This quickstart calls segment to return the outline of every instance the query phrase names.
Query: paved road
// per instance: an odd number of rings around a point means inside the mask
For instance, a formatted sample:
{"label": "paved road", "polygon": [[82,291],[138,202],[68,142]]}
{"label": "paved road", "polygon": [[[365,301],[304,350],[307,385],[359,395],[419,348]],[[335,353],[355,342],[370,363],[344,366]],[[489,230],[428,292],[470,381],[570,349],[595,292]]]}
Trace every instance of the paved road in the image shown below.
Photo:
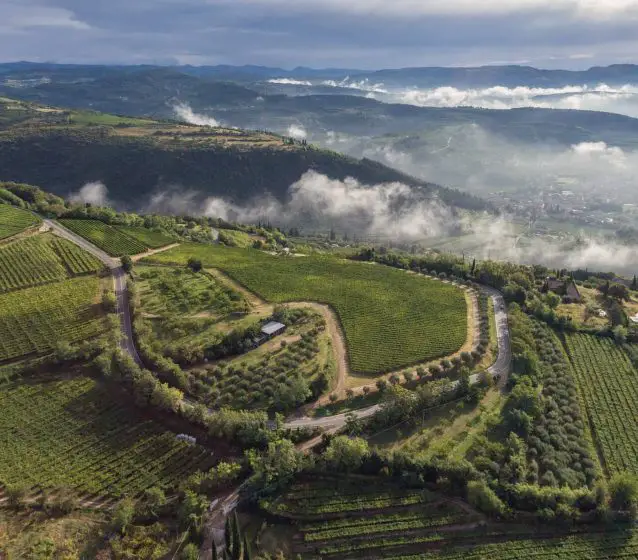
{"label": "paved road", "polygon": [[126,274],[121,267],[120,259],[111,257],[105,252],[83,238],[59,224],[51,220],[45,219],[44,222],[54,233],[74,243],[101,260],[110,271],[113,277],[116,300],[116,311],[120,319],[122,334],[120,345],[122,350],[129,354],[135,360],[138,365],[144,366],[135,347],[128,298],[128,292]]}
{"label": "paved road", "polygon": [[[506,384],[511,368],[511,359],[510,336],[505,302],[501,293],[492,288],[482,287],[481,289],[489,295],[492,301],[495,313],[498,348],[498,354],[495,363],[487,370],[494,378],[498,378],[501,385]],[[291,420],[284,424],[285,428],[290,428],[319,427],[329,429],[335,429],[344,426],[348,415],[352,414],[359,419],[367,418],[373,415],[380,409],[380,405],[375,405],[370,407],[331,416],[318,418],[304,417]],[[470,377],[470,384],[479,382],[480,374],[475,374]],[[459,382],[455,381],[450,383],[450,388],[455,388]]]}

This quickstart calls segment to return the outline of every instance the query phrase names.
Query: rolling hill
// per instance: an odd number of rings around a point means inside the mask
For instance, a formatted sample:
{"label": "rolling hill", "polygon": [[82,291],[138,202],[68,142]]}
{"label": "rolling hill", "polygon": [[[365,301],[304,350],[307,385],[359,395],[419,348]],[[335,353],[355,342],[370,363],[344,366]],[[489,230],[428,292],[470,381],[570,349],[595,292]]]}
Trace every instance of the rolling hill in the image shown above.
{"label": "rolling hill", "polygon": [[53,193],[65,195],[91,181],[101,181],[108,185],[110,196],[119,203],[134,208],[145,206],[152,195],[160,189],[177,189],[181,192],[193,191],[204,196],[220,196],[237,203],[268,194],[283,202],[290,186],[310,169],[337,180],[352,177],[367,185],[390,182],[401,182],[414,187],[426,198],[436,197],[452,206],[473,210],[488,209],[488,204],[473,196],[415,179],[371,160],[358,160],[266,132],[196,126],[145,119],[136,119],[86,111],[63,110],[0,97],[0,163],[3,179],[40,185]]}

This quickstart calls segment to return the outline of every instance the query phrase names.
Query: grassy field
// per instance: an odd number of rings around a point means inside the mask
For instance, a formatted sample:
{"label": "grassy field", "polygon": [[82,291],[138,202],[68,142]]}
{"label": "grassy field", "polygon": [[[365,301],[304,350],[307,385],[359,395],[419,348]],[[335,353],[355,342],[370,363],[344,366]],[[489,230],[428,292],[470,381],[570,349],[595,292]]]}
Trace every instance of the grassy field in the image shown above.
{"label": "grassy field", "polygon": [[17,234],[30,227],[38,225],[41,221],[38,217],[27,211],[4,204],[0,204],[0,240]]}
{"label": "grassy field", "polygon": [[74,276],[96,272],[102,268],[100,261],[67,240],[55,237],[50,234],[43,234],[17,240],[7,245],[0,246],[0,293],[39,285],[62,280],[70,276]]}
{"label": "grassy field", "polygon": [[351,368],[356,373],[377,373],[453,354],[464,344],[467,334],[467,308],[464,294],[459,288],[433,280],[415,276],[392,268],[324,257],[277,257],[253,250],[189,244],[149,257],[151,262],[184,265],[190,257],[200,258],[205,266],[220,268],[240,283],[271,302],[314,301],[331,305],[337,313],[344,329]]}
{"label": "grassy field", "polygon": [[0,401],[3,412],[0,418],[0,483],[4,485],[25,485],[34,489],[64,487],[71,488],[80,493],[103,497],[136,496],[152,485],[172,490],[187,476],[199,467],[205,468],[212,463],[210,451],[177,441],[174,434],[167,432],[154,422],[142,418],[136,409],[127,407],[112,398],[100,384],[87,377],[78,377],[73,379],[14,384],[10,384],[0,387]]}
{"label": "grassy field", "polygon": [[190,269],[143,266],[137,266],[136,270],[138,291],[143,311],[150,314],[163,315],[175,315],[196,314],[204,312],[213,315],[223,315],[236,311],[246,311],[246,304],[241,295],[206,273],[194,273]]}
{"label": "grassy field", "polygon": [[112,256],[132,255],[145,252],[147,248],[143,243],[119,231],[115,228],[100,221],[94,220],[66,219],[58,220],[62,225],[96,245]]}
{"label": "grassy field", "polygon": [[582,394],[596,443],[603,456],[606,467],[610,474],[625,471],[638,474],[638,374],[623,350],[616,345],[612,339],[605,339],[583,334],[566,334],[565,339],[572,364],[572,368]]}
{"label": "grassy field", "polygon": [[148,248],[155,249],[174,243],[176,240],[160,232],[154,231],[150,229],[142,227],[116,226],[116,229],[137,240]]}
{"label": "grassy field", "polygon": [[102,332],[104,327],[100,305],[96,302],[99,291],[99,279],[95,277],[82,277],[57,283],[54,288],[48,285],[35,287],[0,295],[0,361],[17,358],[31,354],[40,354],[49,352],[57,342],[63,341],[74,342],[89,338]]}

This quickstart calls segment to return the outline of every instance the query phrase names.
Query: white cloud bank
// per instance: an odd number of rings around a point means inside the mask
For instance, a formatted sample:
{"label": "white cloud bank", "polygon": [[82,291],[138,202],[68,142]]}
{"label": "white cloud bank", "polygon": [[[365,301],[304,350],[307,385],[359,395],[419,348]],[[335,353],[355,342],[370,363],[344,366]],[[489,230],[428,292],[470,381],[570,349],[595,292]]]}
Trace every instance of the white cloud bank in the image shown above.
{"label": "white cloud bank", "polygon": [[68,197],[70,201],[75,203],[90,204],[94,206],[106,206],[110,205],[107,187],[101,182],[90,182],[81,187],[78,192],[71,193]]}
{"label": "white cloud bank", "polygon": [[305,128],[300,125],[293,124],[288,127],[287,132],[287,136],[288,136],[297,140],[303,140],[307,138],[308,134]]}
{"label": "white cloud bank", "polygon": [[282,85],[306,86],[310,86],[313,84],[309,81],[305,81],[287,78],[276,78],[272,79],[268,79],[268,83]]}
{"label": "white cloud bank", "polygon": [[201,126],[216,127],[220,126],[220,123],[212,117],[196,113],[192,109],[187,103],[179,103],[173,107],[175,114],[182,120],[190,124]]}

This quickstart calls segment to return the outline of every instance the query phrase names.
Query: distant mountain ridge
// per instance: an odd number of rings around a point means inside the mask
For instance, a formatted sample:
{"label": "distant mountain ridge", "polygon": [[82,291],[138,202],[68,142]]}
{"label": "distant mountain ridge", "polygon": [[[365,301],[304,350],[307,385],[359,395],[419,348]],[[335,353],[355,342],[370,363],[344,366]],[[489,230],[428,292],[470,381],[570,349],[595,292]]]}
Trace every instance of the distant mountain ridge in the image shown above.
{"label": "distant mountain ridge", "polygon": [[593,86],[603,82],[609,85],[623,85],[629,83],[638,83],[638,64],[617,64],[606,66],[595,66],[585,70],[569,70],[541,69],[529,66],[513,65],[469,67],[421,67],[371,70],[331,68],[319,69],[299,67],[290,70],[274,67],[252,65],[236,66],[232,65],[198,66],[187,65],[175,66],[139,65],[135,66],[117,65],[81,65],[23,62],[10,63],[0,63],[0,76],[12,74],[17,77],[33,74],[46,74],[51,76],[80,75],[97,77],[112,73],[131,73],[152,69],[171,69],[180,73],[201,78],[248,83],[279,78],[298,79],[323,79],[342,80],[348,77],[355,81],[366,79],[376,83],[381,82],[388,86],[438,87],[447,85],[457,87],[486,87],[494,85],[540,87],[563,87],[571,85],[586,85]]}

